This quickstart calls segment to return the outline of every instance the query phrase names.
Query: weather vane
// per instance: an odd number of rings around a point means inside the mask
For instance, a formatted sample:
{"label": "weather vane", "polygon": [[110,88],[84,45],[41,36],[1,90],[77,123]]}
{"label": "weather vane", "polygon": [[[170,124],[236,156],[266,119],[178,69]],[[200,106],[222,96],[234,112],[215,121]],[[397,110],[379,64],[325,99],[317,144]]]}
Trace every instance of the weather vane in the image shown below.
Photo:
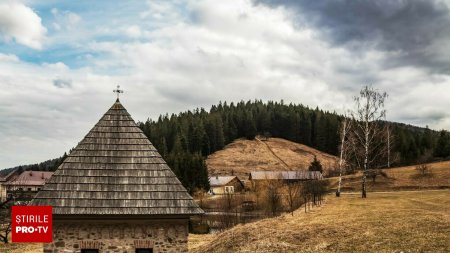
{"label": "weather vane", "polygon": [[121,93],[125,92],[122,90],[120,90],[120,85],[117,85],[117,89],[113,90],[114,93],[117,93],[117,99],[119,99],[120,92]]}

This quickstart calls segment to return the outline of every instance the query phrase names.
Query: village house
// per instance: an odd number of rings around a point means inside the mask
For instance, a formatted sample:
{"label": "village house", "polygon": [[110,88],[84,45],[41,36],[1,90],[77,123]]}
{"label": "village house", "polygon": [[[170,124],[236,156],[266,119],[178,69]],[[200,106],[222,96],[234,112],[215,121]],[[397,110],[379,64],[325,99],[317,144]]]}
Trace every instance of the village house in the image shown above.
{"label": "village house", "polygon": [[0,172],[0,202],[2,202],[6,200],[7,198],[7,188],[6,183],[7,183],[15,178],[19,175],[19,173],[17,169],[15,169],[11,171],[6,172],[8,173]]}
{"label": "village house", "polygon": [[254,171],[249,174],[249,180],[253,189],[257,188],[259,185],[266,184],[270,183],[270,181],[276,181],[286,183],[292,183],[310,180],[322,180],[323,176],[321,172],[317,171],[298,170],[296,171]]}
{"label": "village house", "polygon": [[244,185],[241,181],[237,176],[214,176],[209,178],[210,186],[210,191],[208,191],[212,194],[232,194],[238,192],[240,192],[244,190]]}
{"label": "village house", "polygon": [[36,192],[42,189],[46,182],[50,179],[54,172],[40,171],[23,171],[20,175],[9,181],[4,184],[8,187],[7,191],[17,191],[17,190],[21,191]]}
{"label": "village house", "polygon": [[73,150],[55,172],[53,176],[32,201],[32,205],[53,206],[53,242],[44,244],[44,252],[49,253],[69,252],[84,253],[131,252],[135,253],[174,252],[188,252],[188,223],[190,216],[203,213],[152,144],[137,125],[118,99],[85,137]]}

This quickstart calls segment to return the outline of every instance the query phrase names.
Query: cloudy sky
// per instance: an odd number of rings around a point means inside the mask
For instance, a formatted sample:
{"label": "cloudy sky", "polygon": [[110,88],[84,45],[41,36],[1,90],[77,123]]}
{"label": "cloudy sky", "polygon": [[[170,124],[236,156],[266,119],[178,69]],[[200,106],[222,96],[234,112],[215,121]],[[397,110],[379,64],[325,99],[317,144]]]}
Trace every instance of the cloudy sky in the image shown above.
{"label": "cloudy sky", "polygon": [[160,114],[178,112],[199,107],[207,108],[221,101],[239,101],[243,99],[283,100],[339,112],[352,106],[352,98],[363,85],[372,84],[375,88],[390,93],[386,104],[390,120],[438,129],[450,129],[450,1],[433,0],[411,1],[402,0],[276,1],[265,0],[261,1],[240,0],[224,1],[209,0],[191,1],[114,1],[0,0],[0,168],[38,162],[59,156],[77,144],[115,100],[112,90],[119,83],[125,91],[121,100],[136,121],[142,121]]}

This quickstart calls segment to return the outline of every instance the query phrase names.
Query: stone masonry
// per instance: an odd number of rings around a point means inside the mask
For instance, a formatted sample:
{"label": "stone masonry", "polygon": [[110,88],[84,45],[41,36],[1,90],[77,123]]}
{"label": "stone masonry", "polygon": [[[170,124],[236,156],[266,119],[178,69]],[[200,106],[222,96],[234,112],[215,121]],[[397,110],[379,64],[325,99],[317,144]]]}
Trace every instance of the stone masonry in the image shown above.
{"label": "stone masonry", "polygon": [[62,221],[53,220],[53,242],[44,245],[44,253],[80,253],[82,249],[99,249],[99,253],[134,253],[136,248],[153,248],[153,252],[158,253],[166,252],[171,253],[188,252],[187,244],[188,236],[188,219],[166,221],[162,220],[155,221],[151,220],[137,221]]}

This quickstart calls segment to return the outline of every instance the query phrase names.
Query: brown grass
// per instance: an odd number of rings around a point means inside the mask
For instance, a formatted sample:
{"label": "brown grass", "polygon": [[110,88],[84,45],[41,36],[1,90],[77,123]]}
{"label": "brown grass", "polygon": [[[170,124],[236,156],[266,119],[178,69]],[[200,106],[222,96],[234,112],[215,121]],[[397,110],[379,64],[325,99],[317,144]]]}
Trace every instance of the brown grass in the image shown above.
{"label": "brown grass", "polygon": [[[0,252],[3,253],[42,253],[43,251],[43,244],[41,243],[11,243],[5,244],[1,242],[0,243]],[[11,237],[10,236],[9,240],[11,241]]]}
{"label": "brown grass", "polygon": [[450,191],[446,190],[440,191],[420,191],[380,193],[371,193],[367,199],[362,199],[356,194],[343,194],[341,198],[329,196],[325,205],[306,214],[301,208],[292,215],[288,214],[278,218],[268,219],[244,225],[239,225],[218,235],[197,236],[189,238],[203,242],[190,244],[190,252],[196,253],[211,252],[221,253],[226,252],[450,252]]}
{"label": "brown grass", "polygon": [[[266,141],[239,139],[226,146],[223,150],[218,151],[208,157],[207,161],[208,170],[210,175],[230,175],[232,171],[238,176],[243,179],[247,178],[249,172],[257,170],[269,170],[273,171],[282,170],[287,170],[286,166],[277,158],[277,156],[283,160],[288,166],[288,170],[303,169],[307,169],[315,155],[321,162],[325,171],[335,166],[337,157],[330,155],[307,146],[279,138],[270,138]],[[275,155],[270,151],[268,147],[275,153]]]}
{"label": "brown grass", "polygon": [[[403,190],[414,189],[412,190],[423,189],[437,189],[450,188],[450,161],[440,162],[427,164],[432,175],[423,176],[419,176],[419,173],[416,169],[416,165],[396,168],[386,169],[382,170],[387,174],[387,178],[378,175],[374,184],[369,177],[367,186],[369,191],[382,191]],[[362,173],[358,172],[357,174],[345,176],[343,178],[343,191],[359,191],[361,188],[361,177]],[[329,178],[331,187],[336,190],[339,178],[335,177],[333,178]]]}

